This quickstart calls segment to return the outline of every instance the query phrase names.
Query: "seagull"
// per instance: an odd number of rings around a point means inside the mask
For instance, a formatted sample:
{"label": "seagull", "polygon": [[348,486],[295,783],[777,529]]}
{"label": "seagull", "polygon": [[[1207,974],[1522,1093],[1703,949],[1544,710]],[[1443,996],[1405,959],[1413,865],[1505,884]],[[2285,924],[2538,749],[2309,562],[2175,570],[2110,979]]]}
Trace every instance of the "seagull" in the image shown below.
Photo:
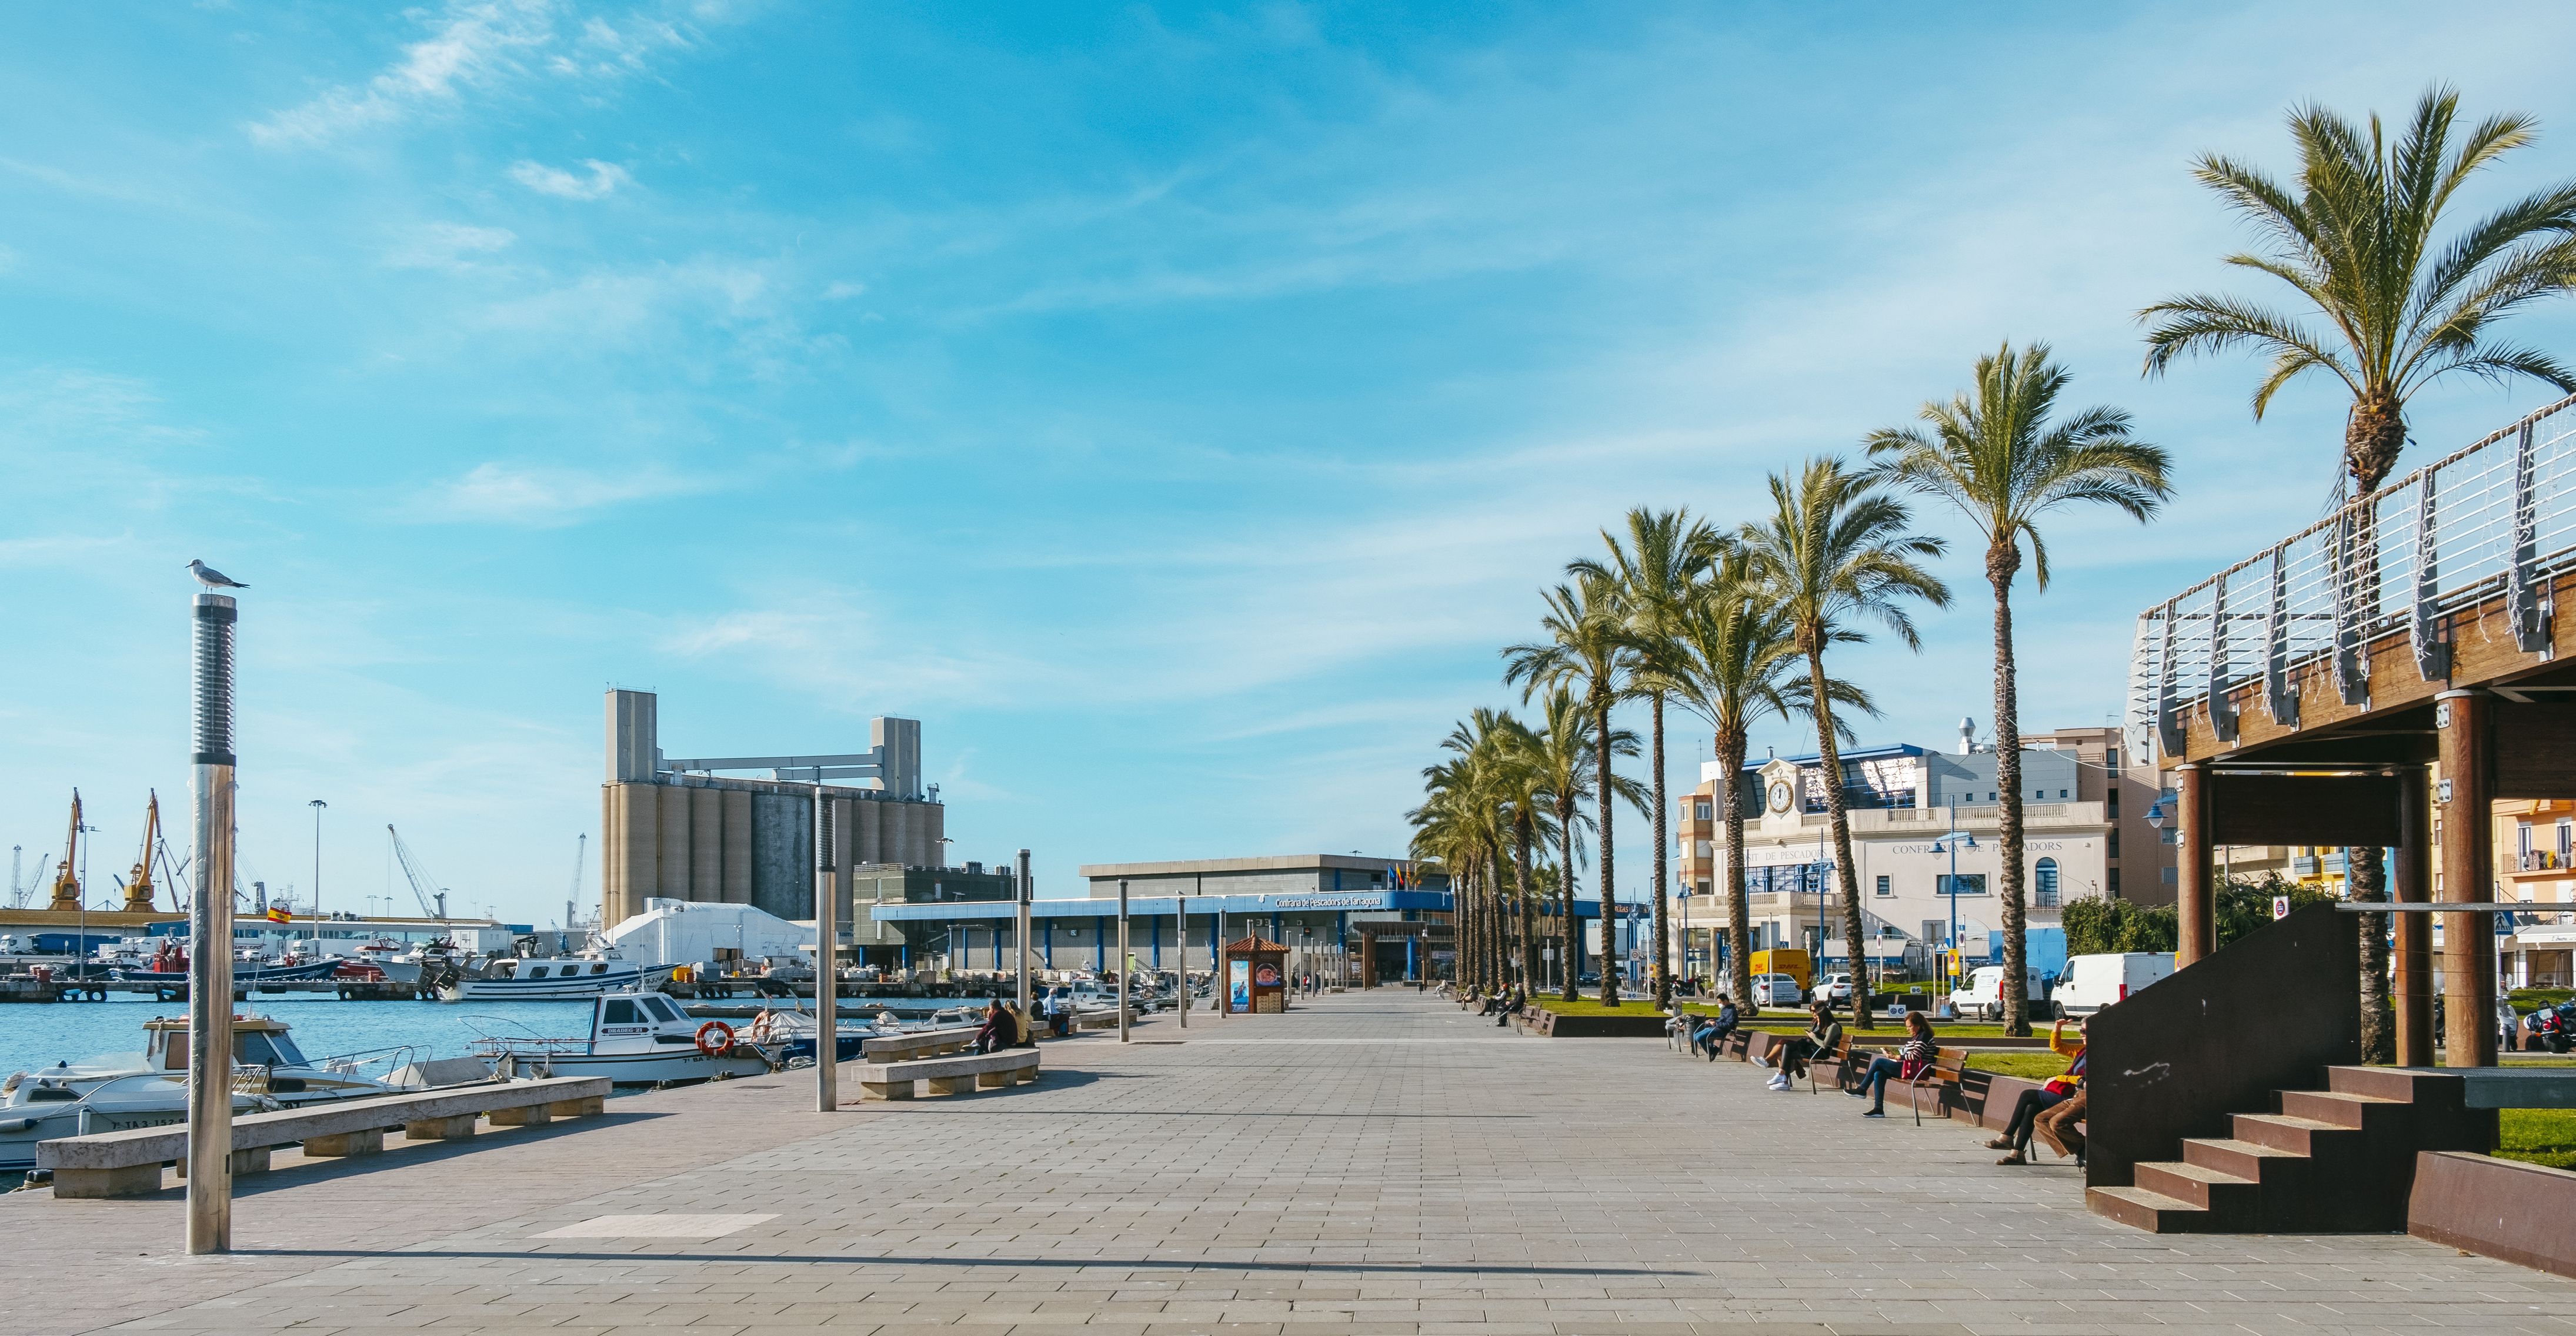
{"label": "seagull", "polygon": [[200,559],[194,559],[187,565],[202,586],[211,589],[236,588],[246,589],[250,586],[240,583],[209,567]]}

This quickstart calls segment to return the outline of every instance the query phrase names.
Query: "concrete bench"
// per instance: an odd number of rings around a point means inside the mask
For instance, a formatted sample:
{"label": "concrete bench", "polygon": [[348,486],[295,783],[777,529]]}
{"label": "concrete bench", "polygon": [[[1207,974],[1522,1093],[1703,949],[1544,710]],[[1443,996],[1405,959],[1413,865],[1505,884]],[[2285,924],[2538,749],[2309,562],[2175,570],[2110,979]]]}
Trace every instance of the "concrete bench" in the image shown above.
{"label": "concrete bench", "polygon": [[970,1046],[981,1027],[956,1027],[863,1039],[859,1049],[862,1060],[873,1063],[905,1061],[962,1052]]}
{"label": "concrete bench", "polygon": [[[308,1157],[364,1156],[381,1152],[384,1132],[399,1129],[412,1141],[463,1139],[474,1135],[480,1117],[500,1126],[544,1124],[553,1118],[601,1114],[612,1081],[601,1078],[563,1078],[473,1086],[380,1098],[345,1100],[303,1108],[236,1116],[232,1121],[233,1173],[266,1172],[273,1148],[300,1144]],[[54,1195],[63,1198],[104,1198],[159,1192],[163,1165],[184,1166],[188,1155],[188,1131],[183,1124],[133,1129],[43,1141],[37,1145],[37,1168],[51,1172]]]}
{"label": "concrete bench", "polygon": [[987,1055],[967,1055],[888,1063],[844,1064],[845,1073],[856,1076],[864,1100],[907,1100],[914,1097],[916,1082],[929,1081],[933,1094],[964,1094],[980,1088],[1003,1088],[1039,1077],[1040,1055],[1035,1048],[1005,1050]]}

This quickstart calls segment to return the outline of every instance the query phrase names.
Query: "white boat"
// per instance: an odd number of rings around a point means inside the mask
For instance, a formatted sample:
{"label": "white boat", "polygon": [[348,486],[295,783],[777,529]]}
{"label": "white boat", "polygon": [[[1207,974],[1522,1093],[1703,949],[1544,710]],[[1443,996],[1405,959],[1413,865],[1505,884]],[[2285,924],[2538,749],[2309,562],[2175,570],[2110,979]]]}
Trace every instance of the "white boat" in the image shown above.
{"label": "white boat", "polygon": [[[186,1120],[187,1020],[157,1017],[145,1022],[146,1049],[139,1053],[110,1054],[10,1076],[0,1083],[0,1173],[32,1170],[37,1141],[130,1128],[175,1124]],[[234,1018],[234,1105],[237,1112],[273,1110],[338,1099],[395,1093],[397,1089],[365,1074],[380,1065],[389,1068],[421,1056],[408,1046],[316,1060],[307,1058],[294,1043],[287,1023],[256,1014]]]}
{"label": "white boat", "polygon": [[493,960],[478,974],[456,979],[440,989],[439,996],[446,1001],[496,1001],[579,1000],[632,991],[646,980],[643,966],[608,953],[599,957],[584,956]]}
{"label": "white boat", "polygon": [[666,997],[651,991],[598,996],[586,1039],[488,1035],[474,1044],[476,1053],[490,1059],[502,1079],[605,1076],[620,1084],[668,1084],[762,1074],[774,1069],[771,1053],[739,1037],[732,1026],[722,1021],[697,1022]]}

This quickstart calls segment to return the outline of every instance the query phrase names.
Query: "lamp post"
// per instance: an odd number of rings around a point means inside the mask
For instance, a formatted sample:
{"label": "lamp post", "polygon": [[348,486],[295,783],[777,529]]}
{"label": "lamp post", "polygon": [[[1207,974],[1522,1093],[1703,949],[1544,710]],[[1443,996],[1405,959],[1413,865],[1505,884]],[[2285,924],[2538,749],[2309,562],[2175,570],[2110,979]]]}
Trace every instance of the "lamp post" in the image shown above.
{"label": "lamp post", "polygon": [[1017,852],[1017,900],[1015,928],[1016,962],[1016,995],[1021,1016],[1025,1021],[1032,1017],[1031,960],[1029,944],[1033,910],[1031,901],[1030,850],[1023,848]]}
{"label": "lamp post", "polygon": [[[1949,907],[1949,952],[1955,954],[1958,950],[1958,902],[1957,855],[1962,841],[1969,850],[1977,847],[1973,835],[1956,829],[1955,803],[1950,808],[1949,831],[1932,845],[1930,851],[1936,855],[1947,852],[1950,862],[1950,872],[1945,891]],[[1949,982],[1949,965],[1946,957],[1943,962],[1943,980]]]}
{"label": "lamp post", "polygon": [[1188,893],[1180,893],[1176,898],[1176,925],[1177,971],[1176,994],[1179,1028],[1187,1028],[1191,997],[1187,966],[1188,946]]}
{"label": "lamp post", "polygon": [[823,782],[814,783],[812,812],[814,900],[816,927],[816,1111],[829,1114],[837,1111],[837,944],[838,928],[834,837],[831,825],[835,805],[826,800]]}
{"label": "lamp post", "polygon": [[191,906],[191,932],[198,946],[190,965],[186,1246],[190,1255],[230,1252],[233,1070],[232,984],[232,887],[235,858],[234,674],[237,602],[230,596],[205,591],[195,596],[192,608],[192,713],[191,744],[193,827],[198,884]]}
{"label": "lamp post", "polygon": [[1129,882],[1122,878],[1119,883],[1118,916],[1118,945],[1119,953],[1118,978],[1119,1036],[1121,1044],[1130,1042],[1130,980],[1132,975],[1129,930]]}
{"label": "lamp post", "polygon": [[320,915],[322,881],[320,868],[321,856],[322,815],[328,804],[319,798],[310,801],[308,805],[314,809],[315,823],[313,889],[313,911],[316,918]]}

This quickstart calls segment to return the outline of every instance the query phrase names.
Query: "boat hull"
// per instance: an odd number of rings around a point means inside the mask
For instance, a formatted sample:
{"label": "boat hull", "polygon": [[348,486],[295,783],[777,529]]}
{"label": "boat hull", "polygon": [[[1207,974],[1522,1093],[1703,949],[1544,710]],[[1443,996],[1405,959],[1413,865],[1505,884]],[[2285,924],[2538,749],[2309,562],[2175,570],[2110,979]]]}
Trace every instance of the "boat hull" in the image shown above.
{"label": "boat hull", "polygon": [[503,1054],[496,1060],[505,1079],[536,1079],[548,1077],[606,1077],[622,1085],[670,1084],[766,1074],[772,1069],[766,1057],[743,1053],[710,1055],[693,1048],[667,1051],[621,1054],[543,1053]]}
{"label": "boat hull", "polygon": [[631,967],[602,974],[541,978],[466,978],[441,990],[442,1001],[517,1001],[588,1000],[608,994],[635,990],[642,982],[643,970]]}

